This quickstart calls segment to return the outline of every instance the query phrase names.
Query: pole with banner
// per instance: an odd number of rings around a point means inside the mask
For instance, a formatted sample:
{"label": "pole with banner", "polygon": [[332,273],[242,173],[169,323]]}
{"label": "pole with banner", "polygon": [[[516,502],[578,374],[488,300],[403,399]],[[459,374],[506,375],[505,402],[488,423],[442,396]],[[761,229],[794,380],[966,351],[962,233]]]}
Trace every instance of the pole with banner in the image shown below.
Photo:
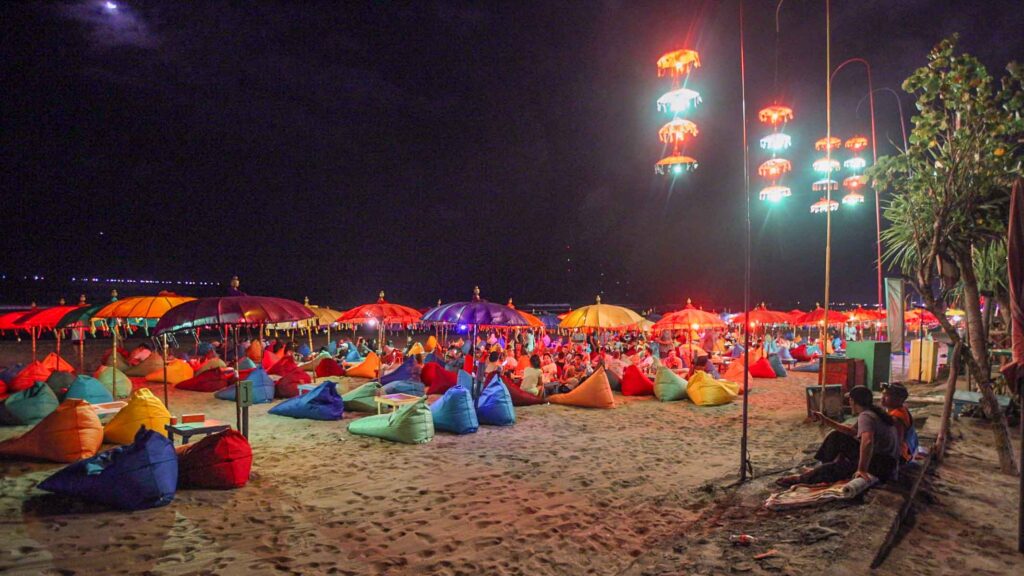
{"label": "pole with banner", "polygon": [[[900,278],[886,278],[885,282],[887,322],[887,329],[892,352],[900,351],[902,357],[901,368],[905,369],[904,335],[905,285],[904,280]],[[888,380],[891,381],[891,373]]]}

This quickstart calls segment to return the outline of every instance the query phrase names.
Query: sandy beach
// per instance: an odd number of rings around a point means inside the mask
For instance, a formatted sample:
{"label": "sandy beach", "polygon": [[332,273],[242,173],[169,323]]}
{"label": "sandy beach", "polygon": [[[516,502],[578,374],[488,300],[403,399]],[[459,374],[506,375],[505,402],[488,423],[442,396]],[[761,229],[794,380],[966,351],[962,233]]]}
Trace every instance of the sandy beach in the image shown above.
{"label": "sandy beach", "polygon": [[[107,511],[47,495],[33,487],[61,466],[52,464],[0,461],[1,572],[8,574],[463,574],[821,574],[864,574],[902,498],[897,488],[871,491],[862,502],[830,505],[822,509],[775,513],[760,508],[776,477],[759,475],[799,464],[825,433],[819,426],[804,422],[804,386],[814,383],[814,375],[796,373],[785,379],[755,380],[750,396],[751,450],[756,480],[738,489],[727,488],[737,478],[741,403],[712,408],[616,395],[617,409],[600,411],[549,405],[517,409],[517,424],[506,428],[485,427],[467,437],[440,433],[427,445],[401,445],[350,435],[345,426],[360,415],[346,413],[342,422],[315,422],[268,415],[269,403],[252,408],[250,440],[254,451],[253,477],[245,488],[233,491],[182,490],[168,507],[132,513]],[[999,475],[990,433],[982,424],[965,419],[955,427],[963,437],[935,478],[929,480],[932,501],[920,512],[916,526],[894,551],[878,574],[995,574],[1019,572],[1024,561],[1014,550],[1016,479]],[[171,413],[202,412],[213,418],[234,421],[234,405],[209,394],[171,390]],[[743,532],[759,539],[752,547],[732,547],[729,535]],[[4,363],[28,348],[4,342]],[[25,428],[0,428],[0,439],[20,434]],[[365,381],[340,378],[342,391]],[[90,342],[89,359],[101,353],[101,343]],[[770,550],[777,554],[758,561],[752,556]]]}

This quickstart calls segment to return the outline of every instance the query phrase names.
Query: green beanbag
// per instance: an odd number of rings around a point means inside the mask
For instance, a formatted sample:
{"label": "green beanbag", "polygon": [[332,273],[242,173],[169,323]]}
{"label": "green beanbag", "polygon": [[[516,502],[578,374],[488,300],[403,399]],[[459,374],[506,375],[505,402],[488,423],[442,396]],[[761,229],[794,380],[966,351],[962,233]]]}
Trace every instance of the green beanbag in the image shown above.
{"label": "green beanbag", "polygon": [[370,381],[342,395],[345,411],[377,413],[377,406],[374,400],[380,387],[379,383],[375,381]]}
{"label": "green beanbag", "polygon": [[659,400],[664,402],[681,400],[687,397],[686,389],[688,384],[686,380],[666,367],[662,366],[657,370],[654,385],[654,394]]}
{"label": "green beanbag", "polygon": [[395,442],[411,444],[417,444],[429,442],[434,437],[434,426],[431,412],[424,398],[414,403],[402,406],[392,413],[368,416],[351,422],[348,427],[349,432],[358,435],[374,437]]}
{"label": "green beanbag", "polygon": [[119,370],[108,366],[102,368],[96,373],[95,377],[111,394],[116,399],[122,399],[127,398],[132,394],[133,386],[128,376]]}
{"label": "green beanbag", "polygon": [[0,406],[0,424],[11,425],[34,425],[56,410],[60,403],[55,393],[45,382],[37,382],[30,387],[11,394]]}

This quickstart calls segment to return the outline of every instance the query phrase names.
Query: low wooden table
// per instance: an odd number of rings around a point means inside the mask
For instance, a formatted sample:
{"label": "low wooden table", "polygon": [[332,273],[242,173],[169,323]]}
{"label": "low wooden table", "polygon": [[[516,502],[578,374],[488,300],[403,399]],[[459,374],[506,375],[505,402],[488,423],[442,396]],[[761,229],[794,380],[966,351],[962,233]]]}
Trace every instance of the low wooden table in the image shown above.
{"label": "low wooden table", "polygon": [[174,442],[174,435],[177,434],[182,437],[182,444],[188,444],[191,437],[195,435],[207,435],[231,429],[230,424],[218,420],[208,419],[202,422],[189,423],[167,424],[165,428],[172,443]]}
{"label": "low wooden table", "polygon": [[397,408],[404,405],[412,404],[422,399],[422,397],[418,396],[400,393],[399,393],[380,396],[376,396],[374,400],[377,406],[378,414],[382,414],[382,406],[390,406],[393,408]]}

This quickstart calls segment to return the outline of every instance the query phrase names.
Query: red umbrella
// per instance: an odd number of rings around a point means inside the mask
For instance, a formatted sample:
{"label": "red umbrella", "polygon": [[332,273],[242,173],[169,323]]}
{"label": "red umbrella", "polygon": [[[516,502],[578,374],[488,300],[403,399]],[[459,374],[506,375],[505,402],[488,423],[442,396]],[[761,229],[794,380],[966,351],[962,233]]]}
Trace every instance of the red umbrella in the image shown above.
{"label": "red umbrella", "polygon": [[[759,324],[763,325],[784,324],[791,322],[789,313],[779,311],[775,311],[767,309],[764,303],[749,312],[749,320],[752,326]],[[736,315],[736,320],[742,322],[743,313]]]}
{"label": "red umbrella", "polygon": [[922,325],[935,326],[939,324],[939,322],[935,315],[929,311],[924,309],[916,309],[914,310],[906,311],[904,315],[905,320],[908,324],[917,323],[920,328]]}
{"label": "red umbrella", "polygon": [[711,327],[726,327],[725,323],[718,315],[693,307],[691,300],[687,299],[687,305],[684,309],[666,314],[653,325],[652,330],[656,331],[665,330],[687,330]]}
{"label": "red umbrella", "polygon": [[[32,340],[32,349],[33,363],[36,359],[36,339],[43,330],[54,330],[59,321],[67,314],[77,309],[85,307],[79,305],[71,306],[62,305],[52,307],[32,310],[24,314],[13,322],[16,328],[26,329],[30,332]],[[56,355],[60,357],[60,333],[59,330],[56,334]]]}
{"label": "red umbrella", "polygon": [[339,323],[349,324],[378,323],[382,324],[401,325],[414,324],[419,322],[423,314],[417,310],[409,307],[387,302],[384,297],[384,291],[382,290],[377,301],[371,304],[360,305],[344,312],[338,319]]}
{"label": "red umbrella", "polygon": [[[801,326],[818,325],[824,322],[825,311],[819,304],[815,309],[800,316],[794,319],[794,323]],[[829,325],[842,324],[846,323],[848,319],[847,315],[835,310],[828,310],[828,319]]]}
{"label": "red umbrella", "polygon": [[19,328],[13,323],[17,320],[31,310],[19,310],[0,314],[0,331],[7,330],[16,330]]}

